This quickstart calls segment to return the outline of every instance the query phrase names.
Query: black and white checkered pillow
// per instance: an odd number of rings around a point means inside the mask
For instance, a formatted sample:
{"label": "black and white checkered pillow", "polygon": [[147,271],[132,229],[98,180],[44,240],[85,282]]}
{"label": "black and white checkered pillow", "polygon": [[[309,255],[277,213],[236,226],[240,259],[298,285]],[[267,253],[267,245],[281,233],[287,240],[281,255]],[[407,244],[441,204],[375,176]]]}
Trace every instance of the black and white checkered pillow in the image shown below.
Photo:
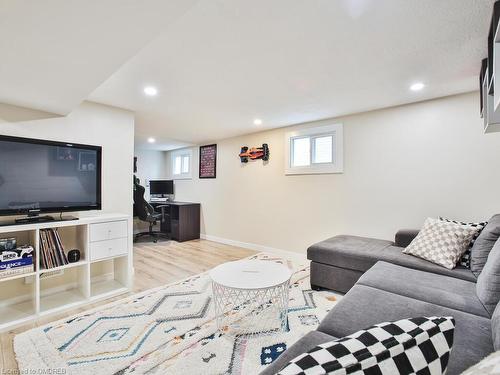
{"label": "black and white checkered pillow", "polygon": [[443,217],[439,217],[440,220],[457,224],[468,226],[476,227],[479,229],[474,236],[471,241],[468,248],[459,260],[458,264],[462,266],[470,269],[470,264],[471,250],[476,240],[481,233],[481,232],[488,223],[489,222],[469,223],[453,220]]}
{"label": "black and white checkered pillow", "polygon": [[411,374],[442,375],[446,370],[453,342],[455,323],[454,319],[450,317],[420,317],[392,322],[384,322],[340,339],[322,344],[290,361],[278,374],[287,375],[354,374],[358,375],[367,374],[391,375],[400,373]]}

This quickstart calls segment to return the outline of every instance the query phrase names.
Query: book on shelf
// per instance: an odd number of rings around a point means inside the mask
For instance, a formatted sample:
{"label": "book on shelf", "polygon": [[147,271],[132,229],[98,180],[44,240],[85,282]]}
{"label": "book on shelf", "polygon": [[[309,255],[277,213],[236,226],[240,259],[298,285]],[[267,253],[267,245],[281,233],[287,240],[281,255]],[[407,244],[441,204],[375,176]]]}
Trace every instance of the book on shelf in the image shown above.
{"label": "book on shelf", "polygon": [[58,231],[55,227],[54,229],[44,229],[40,230],[40,264],[42,269],[48,269],[63,266],[69,263],[67,259],[61,239]]}
{"label": "book on shelf", "polygon": [[16,248],[16,242],[15,238],[10,238],[8,239],[0,239],[2,243],[0,250],[0,279],[6,278],[20,274],[34,272],[34,264],[33,257],[35,252],[33,247],[28,245],[24,245]]}
{"label": "book on shelf", "polygon": [[15,267],[7,269],[0,271],[0,279],[8,278],[13,276],[30,273],[34,272],[34,266],[32,263],[31,265]]}
{"label": "book on shelf", "polygon": [[8,259],[10,260],[0,261],[0,279],[8,278],[16,275],[34,272],[33,255],[34,251],[33,247],[29,246],[23,246],[12,251],[3,251],[3,256],[7,253],[12,256],[6,257],[1,258],[4,259]]}
{"label": "book on shelf", "polygon": [[22,258],[14,260],[12,260],[4,262],[0,262],[0,271],[10,270],[10,269],[27,266],[33,265],[33,258],[31,257],[25,257],[27,258]]}

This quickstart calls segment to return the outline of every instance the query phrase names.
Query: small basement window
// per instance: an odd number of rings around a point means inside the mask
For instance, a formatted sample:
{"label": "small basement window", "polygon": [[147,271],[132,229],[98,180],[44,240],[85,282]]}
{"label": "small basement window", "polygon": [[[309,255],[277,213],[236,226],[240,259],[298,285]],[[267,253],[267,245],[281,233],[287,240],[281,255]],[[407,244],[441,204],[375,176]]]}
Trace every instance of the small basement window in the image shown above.
{"label": "small basement window", "polygon": [[181,150],[173,151],[171,154],[171,165],[172,175],[173,179],[188,179],[192,178],[192,149],[183,149]]}
{"label": "small basement window", "polygon": [[286,148],[285,163],[285,174],[312,174],[343,173],[343,124],[334,124],[315,128],[307,128],[287,133],[285,137]]}

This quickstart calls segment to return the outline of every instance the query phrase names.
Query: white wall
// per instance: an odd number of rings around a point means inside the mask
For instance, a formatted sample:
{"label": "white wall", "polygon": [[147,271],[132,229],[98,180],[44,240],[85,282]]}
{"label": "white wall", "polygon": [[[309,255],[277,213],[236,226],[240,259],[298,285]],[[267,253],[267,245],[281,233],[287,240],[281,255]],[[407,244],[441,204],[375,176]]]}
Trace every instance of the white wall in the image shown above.
{"label": "white wall", "polygon": [[[284,176],[284,134],[290,127],[225,140],[218,143],[217,180],[198,180],[198,151],[195,147],[193,180],[176,180],[176,200],[202,202],[202,232],[212,236],[287,250],[302,252],[312,243],[340,233],[363,235],[391,239],[398,228],[405,227],[420,227],[425,217],[442,215],[463,220],[483,220],[500,211],[500,133],[483,135],[477,94],[467,94],[313,123],[304,126],[314,126],[336,122],[344,123],[344,174],[292,176]],[[241,145],[257,146],[263,143],[270,144],[271,159],[267,165],[258,160],[245,165],[239,162],[238,155]]]}
{"label": "white wall", "polygon": [[[102,212],[132,214],[133,200],[132,189],[134,138],[134,116],[132,112],[89,102],[84,102],[68,116],[64,117],[46,118],[37,120],[13,122],[13,119],[26,118],[25,114],[29,114],[31,118],[36,118],[31,111],[16,107],[0,107],[0,134],[7,135],[95,145],[102,146]],[[79,215],[93,215],[97,212],[86,212]]]}
{"label": "white wall", "polygon": [[135,157],[137,157],[137,173],[134,174],[140,179],[140,184],[146,188],[145,197],[148,201],[149,197],[149,181],[159,179],[167,179],[167,171],[165,153],[164,151],[145,150],[135,149]]}

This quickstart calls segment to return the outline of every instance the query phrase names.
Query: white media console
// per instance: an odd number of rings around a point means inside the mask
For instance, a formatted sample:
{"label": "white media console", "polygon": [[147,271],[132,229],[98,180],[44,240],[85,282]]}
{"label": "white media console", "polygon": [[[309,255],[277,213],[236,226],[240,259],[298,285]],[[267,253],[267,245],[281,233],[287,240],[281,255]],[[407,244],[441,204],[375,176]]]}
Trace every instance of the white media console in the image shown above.
{"label": "white media console", "polygon": [[[130,291],[132,280],[132,222],[130,217],[125,215],[100,215],[95,217],[86,217],[71,221],[57,221],[33,224],[5,226],[0,227],[0,238],[16,237],[18,245],[31,244],[35,249],[34,272],[0,279],[0,331],[58,312]],[[81,251],[81,257],[78,262],[48,269],[41,269],[40,262],[39,230],[48,228],[57,228],[66,253],[73,248]]]}

